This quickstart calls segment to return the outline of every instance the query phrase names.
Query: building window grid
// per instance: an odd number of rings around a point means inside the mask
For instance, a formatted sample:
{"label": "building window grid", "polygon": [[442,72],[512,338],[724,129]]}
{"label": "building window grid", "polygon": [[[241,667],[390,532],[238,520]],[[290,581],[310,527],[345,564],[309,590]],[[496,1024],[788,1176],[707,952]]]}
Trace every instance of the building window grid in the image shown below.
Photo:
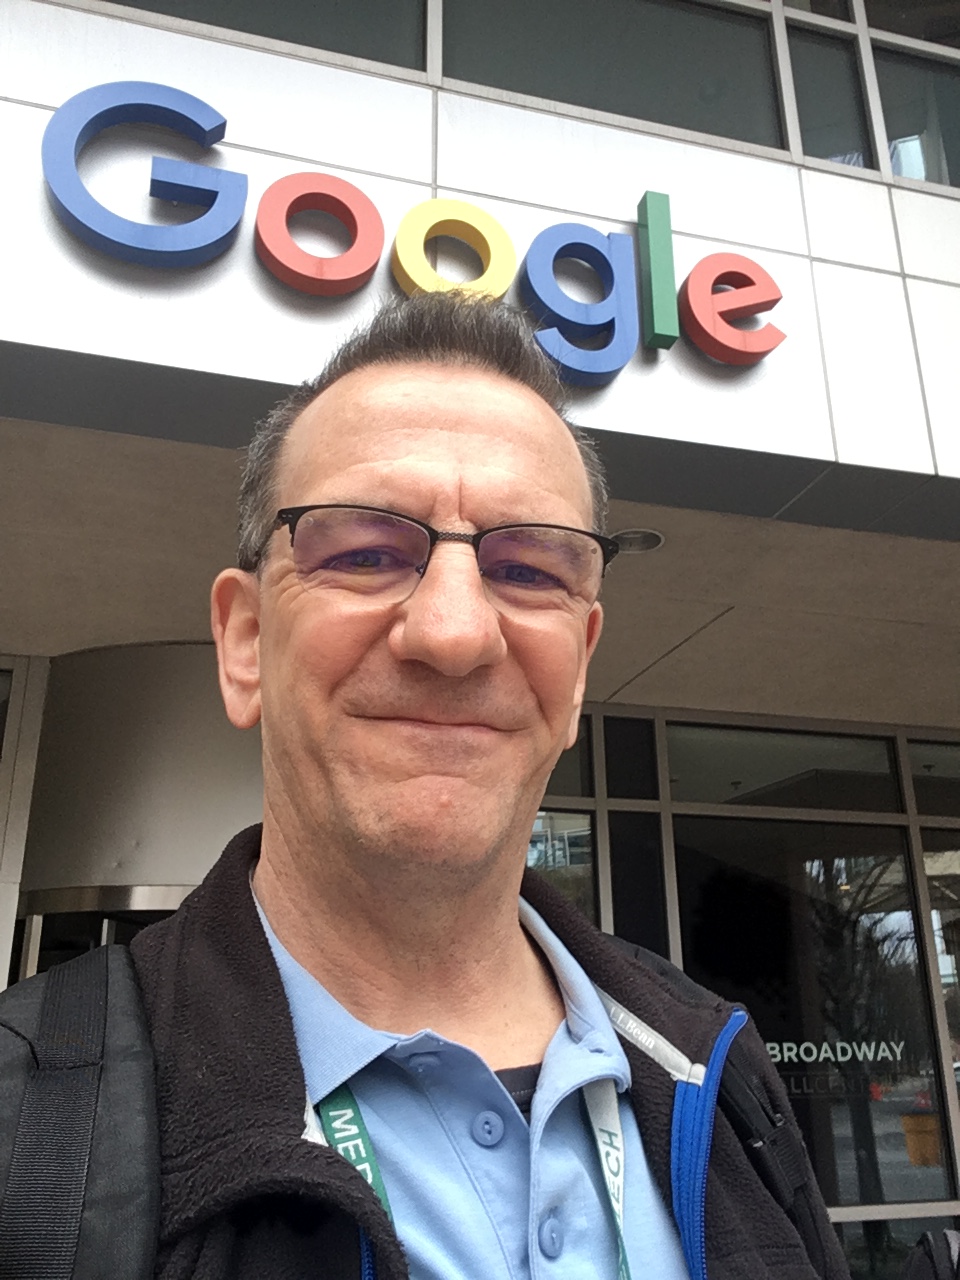
{"label": "building window grid", "polygon": [[[849,175],[851,165],[804,155],[790,58],[789,33],[791,27],[804,28],[854,43],[870,145],[880,177],[886,182],[924,189],[932,186],[960,197],[960,189],[942,184],[897,177],[893,174],[873,51],[874,47],[925,57],[960,68],[960,49],[908,37],[869,26],[864,0],[850,0],[851,18],[847,20],[819,14],[790,5],[786,0],[709,0],[708,7],[769,18],[773,71],[776,80],[787,152],[795,162]],[[769,153],[769,149],[712,135],[703,135],[703,141],[715,146],[734,146],[739,150]],[[427,0],[429,30],[434,11],[433,30],[442,32],[442,0]],[[429,65],[440,70],[431,77],[431,82],[443,86],[442,41]],[[567,114],[583,114],[574,104],[552,103]],[[671,127],[636,121],[651,131],[671,133]],[[486,86],[476,86],[491,96],[518,97]],[[856,167],[858,176],[872,176],[872,170]],[[460,88],[462,83],[454,80],[449,87]]]}
{"label": "building window grid", "polygon": [[[858,62],[871,145],[877,160],[877,171],[853,167],[855,176],[921,191],[935,190],[938,194],[960,199],[960,187],[932,181],[896,176],[892,171],[873,54],[875,47],[943,63],[960,69],[960,49],[898,34],[868,25],[864,0],[848,0],[853,17],[847,21],[792,6],[785,0],[694,0],[711,8],[767,17],[771,28],[772,65],[785,139],[783,150],[678,128],[636,118],[628,118],[559,101],[541,99],[489,86],[448,79],[443,72],[443,0],[425,0],[424,71],[414,70],[356,55],[348,55],[245,33],[186,18],[173,18],[143,9],[133,10],[142,24],[222,40],[228,35],[231,43],[282,53],[360,72],[543,109],[561,114],[667,137],[676,137],[720,149],[772,157],[785,156],[806,167],[851,175],[851,166],[803,155],[788,47],[788,28],[795,25],[852,40],[858,45]],[[62,5],[115,16],[117,6],[96,0],[61,0]]]}
{"label": "building window grid", "polygon": [[[948,1139],[945,1145],[951,1185],[960,1189],[960,1097],[956,1088],[949,1087],[955,1076],[943,991],[937,977],[937,956],[929,886],[926,878],[922,833],[924,828],[960,829],[960,818],[920,814],[917,810],[908,745],[911,740],[957,742],[957,734],[947,731],[909,730],[894,726],[869,726],[773,718],[766,716],[738,716],[626,706],[590,705],[583,710],[589,722],[594,776],[594,796],[544,796],[543,808],[582,811],[593,815],[598,923],[607,932],[614,931],[608,814],[614,810],[651,813],[659,816],[669,960],[683,968],[680,910],[673,830],[674,816],[721,817],[899,827],[906,835],[909,888],[915,911],[920,970],[933,1014],[934,1051],[941,1080]],[[880,737],[893,743],[902,807],[898,813],[674,801],[671,792],[667,744],[667,723]],[[607,795],[603,719],[610,716],[643,718],[653,723],[659,791],[658,800],[620,800]],[[952,1218],[960,1214],[959,1198],[940,1201],[830,1206],[833,1222],[852,1222],[925,1217]]]}

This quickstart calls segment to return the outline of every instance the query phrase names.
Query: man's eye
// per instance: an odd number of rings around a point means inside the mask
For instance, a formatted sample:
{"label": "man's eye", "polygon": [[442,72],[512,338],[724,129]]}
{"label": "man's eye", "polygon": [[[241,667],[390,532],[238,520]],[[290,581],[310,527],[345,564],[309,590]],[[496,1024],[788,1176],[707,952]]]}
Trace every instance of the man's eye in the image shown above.
{"label": "man's eye", "polygon": [[321,567],[329,571],[357,574],[367,574],[391,572],[412,568],[409,558],[398,550],[378,547],[356,549],[338,554],[325,560]]}
{"label": "man's eye", "polygon": [[567,590],[566,586],[561,579],[543,569],[531,564],[522,562],[507,562],[486,567],[483,572],[485,578],[496,584],[508,585],[541,590],[558,589]]}

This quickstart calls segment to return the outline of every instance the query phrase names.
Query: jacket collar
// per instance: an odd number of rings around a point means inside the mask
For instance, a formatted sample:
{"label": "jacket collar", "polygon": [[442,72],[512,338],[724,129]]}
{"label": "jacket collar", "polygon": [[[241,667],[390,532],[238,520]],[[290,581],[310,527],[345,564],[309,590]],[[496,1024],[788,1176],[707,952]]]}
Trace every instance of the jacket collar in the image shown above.
{"label": "jacket collar", "polygon": [[344,1210],[364,1228],[375,1246],[381,1280],[397,1280],[408,1275],[401,1247],[377,1198],[360,1175],[331,1149],[304,1141],[305,1086],[284,991],[250,892],[249,875],[261,847],[259,825],[235,836],[206,878],[172,917],[139,933],[131,948],[146,1007],[155,1052],[161,1159],[161,1249],[232,1207],[259,1196],[288,1193]]}
{"label": "jacket collar", "polygon": [[[374,1242],[383,1279],[407,1275],[401,1249],[376,1196],[350,1166],[329,1149],[303,1141],[305,1086],[284,990],[249,888],[250,871],[259,854],[261,829],[256,825],[235,836],[206,878],[172,917],[141,932],[131,948],[144,996],[156,1056],[161,1150],[161,1243],[170,1242],[223,1210],[260,1194],[291,1192],[338,1206],[359,1221]],[[594,983],[697,1062],[704,1062],[732,1006],[688,982],[683,988],[621,951],[543,878],[527,871],[521,893],[569,949]],[[657,1064],[625,1042],[632,1075],[631,1094],[650,1163],[666,1203],[670,1203],[670,1131],[674,1082]]]}

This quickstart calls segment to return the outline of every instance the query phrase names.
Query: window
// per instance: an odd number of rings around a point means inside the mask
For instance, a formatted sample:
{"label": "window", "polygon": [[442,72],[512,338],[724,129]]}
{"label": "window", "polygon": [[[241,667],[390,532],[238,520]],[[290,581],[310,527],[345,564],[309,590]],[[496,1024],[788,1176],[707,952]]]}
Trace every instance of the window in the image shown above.
{"label": "window", "polygon": [[617,936],[665,956],[669,955],[664,900],[664,883],[659,816],[655,814],[614,810],[609,813],[609,830],[612,888],[614,904],[614,931]]}
{"label": "window", "polygon": [[960,186],[960,67],[954,67],[877,48],[874,54],[893,171],[894,175]]}
{"label": "window", "polygon": [[906,36],[960,48],[960,4],[955,0],[865,0],[867,19],[870,26]]}
{"label": "window", "polygon": [[924,1232],[957,1227],[957,1220],[948,1218],[926,1219],[910,1218],[838,1223],[836,1229],[845,1253],[851,1274],[851,1280],[901,1280],[904,1262],[907,1255]]}
{"label": "window", "polygon": [[607,789],[608,795],[618,799],[656,799],[658,794],[656,760],[653,725],[649,720],[608,716],[604,718],[604,737]]}
{"label": "window", "polygon": [[470,0],[446,0],[444,7],[444,74],[454,78],[772,147],[783,146],[772,59],[768,19],[681,0],[596,0],[587,6],[578,0],[490,0],[481,6]]}
{"label": "window", "polygon": [[932,924],[936,946],[939,984],[944,1004],[951,1043],[951,1054],[954,1064],[955,1082],[960,1089],[960,830],[923,831],[924,862],[931,902]]}
{"label": "window", "polygon": [[789,41],[804,154],[858,167],[874,168],[861,90],[855,47],[850,41],[798,28],[790,28]]}
{"label": "window", "polygon": [[954,744],[910,742],[909,753],[917,811],[921,814],[960,817],[960,746]]}
{"label": "window", "polygon": [[899,791],[893,770],[890,742],[881,739],[677,724],[668,724],[667,735],[671,790],[674,800],[724,804],[893,812],[900,809]]}
{"label": "window", "polygon": [[541,811],[537,816],[529,843],[526,861],[527,867],[543,873],[551,883],[568,897],[591,921],[596,921],[597,915],[593,826],[591,813]]}
{"label": "window", "polygon": [[282,0],[278,3],[264,4],[256,0],[123,0],[131,7],[340,53],[366,58],[413,69],[423,69],[425,61],[425,0]]}
{"label": "window", "polygon": [[795,9],[841,20],[849,20],[850,16],[848,0],[787,0],[788,6]]}
{"label": "window", "polygon": [[562,753],[550,777],[547,788],[547,794],[556,796],[591,797],[594,793],[592,757],[590,745],[590,722],[588,717],[580,717],[577,740],[570,749]]}
{"label": "window", "polygon": [[674,829],[685,971],[698,982],[749,1007],[784,1084],[804,1134],[821,1190],[830,1205],[942,1200],[951,1196],[930,1012],[923,991],[915,922],[907,880],[905,832],[890,826],[678,817]]}

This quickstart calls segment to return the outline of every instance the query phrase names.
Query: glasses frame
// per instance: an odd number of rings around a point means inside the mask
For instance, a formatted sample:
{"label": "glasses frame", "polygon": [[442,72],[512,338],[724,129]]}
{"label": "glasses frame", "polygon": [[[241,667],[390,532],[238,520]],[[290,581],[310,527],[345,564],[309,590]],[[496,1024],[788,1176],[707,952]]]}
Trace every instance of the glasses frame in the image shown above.
{"label": "glasses frame", "polygon": [[296,529],[301,517],[315,510],[358,510],[403,520],[423,530],[429,541],[429,548],[420,576],[425,573],[436,545],[441,542],[459,542],[471,545],[479,560],[479,545],[487,535],[507,530],[529,528],[542,528],[578,534],[588,537],[600,547],[603,558],[601,577],[621,549],[617,540],[590,530],[542,522],[512,522],[480,530],[472,534],[458,531],[438,530],[425,522],[397,511],[355,503],[332,503],[328,504],[311,504],[280,509],[275,516],[274,532],[284,527],[289,527],[291,548],[294,544]]}

